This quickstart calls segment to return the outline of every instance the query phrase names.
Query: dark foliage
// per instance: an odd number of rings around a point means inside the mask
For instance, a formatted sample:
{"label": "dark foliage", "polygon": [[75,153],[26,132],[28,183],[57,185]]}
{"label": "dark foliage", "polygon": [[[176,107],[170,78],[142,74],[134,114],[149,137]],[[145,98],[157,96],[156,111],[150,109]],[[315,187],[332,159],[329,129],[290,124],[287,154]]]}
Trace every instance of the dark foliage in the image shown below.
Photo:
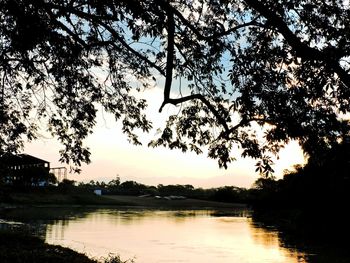
{"label": "dark foliage", "polygon": [[249,191],[246,190],[238,187],[230,186],[224,186],[226,187],[221,187],[214,190],[213,196],[210,198],[213,200],[223,202],[227,202],[246,203],[249,199]]}
{"label": "dark foliage", "polygon": [[20,233],[16,233],[1,231],[0,234],[0,261],[3,263],[29,263],[33,262],[40,263],[45,263],[49,262],[56,263],[66,262],[79,263],[89,263],[98,262],[88,258],[88,257],[82,254],[76,252],[70,249],[59,246],[55,246],[46,244],[41,239]]}
{"label": "dark foliage", "polygon": [[78,191],[81,189],[91,192],[96,189],[102,190],[103,194],[110,195],[148,195],[153,197],[158,196],[162,197],[169,196],[182,196],[188,198],[234,203],[247,203],[250,199],[249,190],[242,188],[231,186],[227,186],[223,187],[206,189],[200,188],[196,188],[191,185],[166,185],[160,184],[157,186],[150,186],[135,182],[136,181],[126,181],[120,184],[120,179],[118,178],[107,183],[95,181],[91,181],[88,183],[79,183],[75,189]]}
{"label": "dark foliage", "polygon": [[321,155],[315,155],[310,157],[308,164],[303,167],[296,167],[296,171],[287,173],[282,180],[276,180],[260,178],[256,183],[256,188],[251,190],[252,194],[252,203],[256,213],[256,218],[261,221],[279,225],[286,229],[308,237],[312,237],[318,241],[331,239],[335,242],[348,244],[347,240],[350,230],[348,223],[350,219],[347,209],[350,198],[350,180],[349,176],[350,162],[350,146],[349,142],[346,138],[343,142],[336,145],[331,149]]}
{"label": "dark foliage", "polygon": [[315,155],[310,157],[307,164],[303,167],[297,166],[295,171],[286,173],[282,180],[278,180],[259,178],[255,184],[255,191],[257,195],[256,200],[263,206],[274,206],[282,208],[302,208],[309,209],[327,207],[342,207],[347,205],[350,198],[350,144],[346,139],[345,141],[336,145],[327,151],[319,155]]}
{"label": "dark foliage", "polygon": [[[307,154],[321,151],[336,143],[337,139],[348,132],[350,124],[341,117],[350,110],[349,40],[350,11],[344,1],[326,0],[266,0],[219,0],[215,1],[161,0],[140,1],[130,0],[115,1],[109,0],[92,1],[72,0],[2,0],[0,7],[0,151],[16,151],[22,146],[25,137],[31,140],[38,136],[38,124],[47,123],[46,128],[64,145],[60,160],[77,164],[90,161],[90,151],[82,142],[93,130],[98,107],[113,114],[117,120],[121,120],[124,131],[132,143],[139,144],[135,129],[150,131],[151,124],[143,113],[147,102],[133,96],[137,87],[148,87],[150,83],[165,79],[163,100],[160,110],[167,104],[183,105],[178,115],[169,116],[167,123],[150,145],[154,147],[161,145],[200,153],[207,147],[209,157],[217,159],[220,166],[225,167],[240,154],[258,159],[257,171],[266,174],[272,172],[270,155],[275,153],[291,139],[298,140]],[[174,96],[178,87],[172,83],[173,79],[182,80],[184,87]],[[259,136],[262,127],[265,136]]]}

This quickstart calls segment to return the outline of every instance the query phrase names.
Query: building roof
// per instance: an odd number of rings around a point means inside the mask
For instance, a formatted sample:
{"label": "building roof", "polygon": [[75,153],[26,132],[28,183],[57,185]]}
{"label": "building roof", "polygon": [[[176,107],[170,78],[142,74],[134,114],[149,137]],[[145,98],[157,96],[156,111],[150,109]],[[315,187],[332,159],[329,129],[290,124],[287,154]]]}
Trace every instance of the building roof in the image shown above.
{"label": "building roof", "polygon": [[25,165],[29,165],[44,164],[49,163],[49,162],[39,158],[26,154],[17,154],[19,155],[5,153],[1,156],[0,157],[0,163],[4,164],[8,166]]}

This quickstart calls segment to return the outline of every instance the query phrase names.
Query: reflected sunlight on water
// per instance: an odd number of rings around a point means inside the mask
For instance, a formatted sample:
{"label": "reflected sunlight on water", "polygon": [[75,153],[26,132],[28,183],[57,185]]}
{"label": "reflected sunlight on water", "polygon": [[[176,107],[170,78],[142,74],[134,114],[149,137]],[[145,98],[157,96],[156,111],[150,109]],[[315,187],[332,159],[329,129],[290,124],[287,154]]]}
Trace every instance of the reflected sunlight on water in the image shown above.
{"label": "reflected sunlight on water", "polygon": [[97,257],[106,256],[110,253],[120,254],[122,259],[135,258],[137,263],[184,262],[218,262],[222,263],[231,262],[267,263],[278,262],[303,262],[304,255],[298,251],[282,247],[276,231],[271,231],[258,227],[248,217],[211,217],[212,211],[172,211],[112,210],[105,209],[89,213],[84,216],[65,220],[57,220],[51,224],[47,225],[46,239],[48,243],[66,246],[85,253],[90,256]]}

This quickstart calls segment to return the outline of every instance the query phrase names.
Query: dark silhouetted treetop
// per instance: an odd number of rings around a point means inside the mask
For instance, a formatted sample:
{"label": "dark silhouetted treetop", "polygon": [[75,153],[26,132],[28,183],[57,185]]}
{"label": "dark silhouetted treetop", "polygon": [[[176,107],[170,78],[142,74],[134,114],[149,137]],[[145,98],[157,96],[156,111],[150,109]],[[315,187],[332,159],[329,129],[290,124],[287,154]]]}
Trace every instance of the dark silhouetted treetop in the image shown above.
{"label": "dark silhouetted treetop", "polygon": [[23,145],[25,137],[31,140],[37,138],[38,122],[48,124],[47,129],[60,140],[64,147],[61,153],[61,160],[74,163],[89,162],[90,151],[82,142],[93,131],[98,107],[113,114],[123,125],[123,130],[134,144],[140,144],[135,130],[150,131],[151,124],[144,114],[146,101],[132,95],[142,87],[164,82],[164,101],[159,103],[160,111],[167,105],[182,105],[179,114],[169,116],[167,123],[150,145],[189,150],[200,153],[207,148],[209,157],[216,159],[223,168],[239,154],[258,159],[257,171],[267,174],[272,171],[271,156],[290,140],[298,140],[306,154],[328,148],[349,131],[349,123],[344,118],[349,111],[350,87],[349,65],[350,39],[350,10],[345,1],[319,0],[143,0],[3,0],[0,4],[0,121],[0,151],[14,151]]}

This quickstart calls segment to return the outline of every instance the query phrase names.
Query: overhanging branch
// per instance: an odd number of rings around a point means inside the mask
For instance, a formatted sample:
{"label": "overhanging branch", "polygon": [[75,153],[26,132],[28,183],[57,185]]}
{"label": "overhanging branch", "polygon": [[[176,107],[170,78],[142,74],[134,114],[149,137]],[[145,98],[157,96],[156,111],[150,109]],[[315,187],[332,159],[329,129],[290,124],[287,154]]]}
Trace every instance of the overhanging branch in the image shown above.
{"label": "overhanging branch", "polygon": [[[82,11],[74,8],[68,8],[64,6],[52,5],[50,6],[61,11],[65,11],[72,14],[76,15],[78,17],[85,19],[103,27],[112,35],[114,39],[118,41],[124,48],[137,57],[146,63],[151,67],[155,69],[161,74],[165,77],[165,73],[163,69],[155,63],[150,60],[145,56],[140,53],[136,50],[131,47],[118,33],[109,24],[103,21],[105,17],[101,17],[101,16],[88,13]],[[109,21],[112,19],[110,17],[106,17],[107,21]],[[107,41],[103,41],[102,42],[107,44],[111,42]],[[75,34],[72,32],[66,32],[70,34]],[[95,44],[97,45],[88,45],[91,46],[96,46],[100,44]]]}
{"label": "overhanging branch", "polygon": [[208,42],[216,40],[221,37],[229,35],[234,32],[240,29],[245,27],[254,26],[265,27],[265,26],[255,21],[259,18],[257,17],[252,20],[252,21],[245,23],[240,24],[229,29],[228,30],[216,33],[215,34],[206,36],[201,33],[195,25],[194,25],[183,16],[182,13],[168,3],[162,3],[163,7],[167,4],[167,8],[171,10],[179,19],[182,23],[190,29],[197,37],[200,40],[208,41]]}
{"label": "overhanging branch", "polygon": [[167,39],[168,40],[167,51],[166,73],[166,78],[164,88],[164,100],[159,110],[159,112],[161,112],[164,106],[169,102],[170,98],[170,93],[172,82],[173,73],[174,61],[174,43],[175,25],[173,13],[169,8],[167,11],[168,20],[167,23],[168,34]]}
{"label": "overhanging branch", "polygon": [[164,101],[162,106],[164,106],[166,104],[171,104],[176,106],[177,105],[188,101],[197,100],[201,101],[202,103],[206,105],[208,109],[212,112],[220,124],[224,127],[225,133],[229,134],[230,132],[230,130],[226,121],[219,113],[209,101],[203,95],[199,94],[195,94],[175,99],[170,98],[169,97],[167,101],[164,105]]}
{"label": "overhanging branch", "polygon": [[279,33],[281,34],[296,53],[296,55],[300,57],[308,60],[312,60],[319,61],[323,62],[328,69],[336,73],[347,87],[350,88],[350,75],[340,66],[339,61],[326,51],[322,51],[311,47],[304,43],[291,30],[282,18],[274,12],[261,1],[257,0],[244,0],[248,5],[257,11],[266,18],[271,25],[278,30]]}
{"label": "overhanging branch", "polygon": [[169,7],[167,10],[168,20],[167,24],[168,32],[168,39],[167,58],[166,77],[164,89],[164,100],[159,110],[160,113],[166,104],[171,104],[175,105],[183,103],[187,101],[195,100],[199,100],[208,107],[208,108],[214,115],[217,119],[219,123],[223,126],[226,132],[228,132],[229,128],[226,121],[219,113],[214,107],[203,95],[199,94],[195,94],[179,98],[174,99],[170,98],[170,94],[173,74],[174,60],[174,52],[175,40],[174,42],[175,26],[173,9]]}

